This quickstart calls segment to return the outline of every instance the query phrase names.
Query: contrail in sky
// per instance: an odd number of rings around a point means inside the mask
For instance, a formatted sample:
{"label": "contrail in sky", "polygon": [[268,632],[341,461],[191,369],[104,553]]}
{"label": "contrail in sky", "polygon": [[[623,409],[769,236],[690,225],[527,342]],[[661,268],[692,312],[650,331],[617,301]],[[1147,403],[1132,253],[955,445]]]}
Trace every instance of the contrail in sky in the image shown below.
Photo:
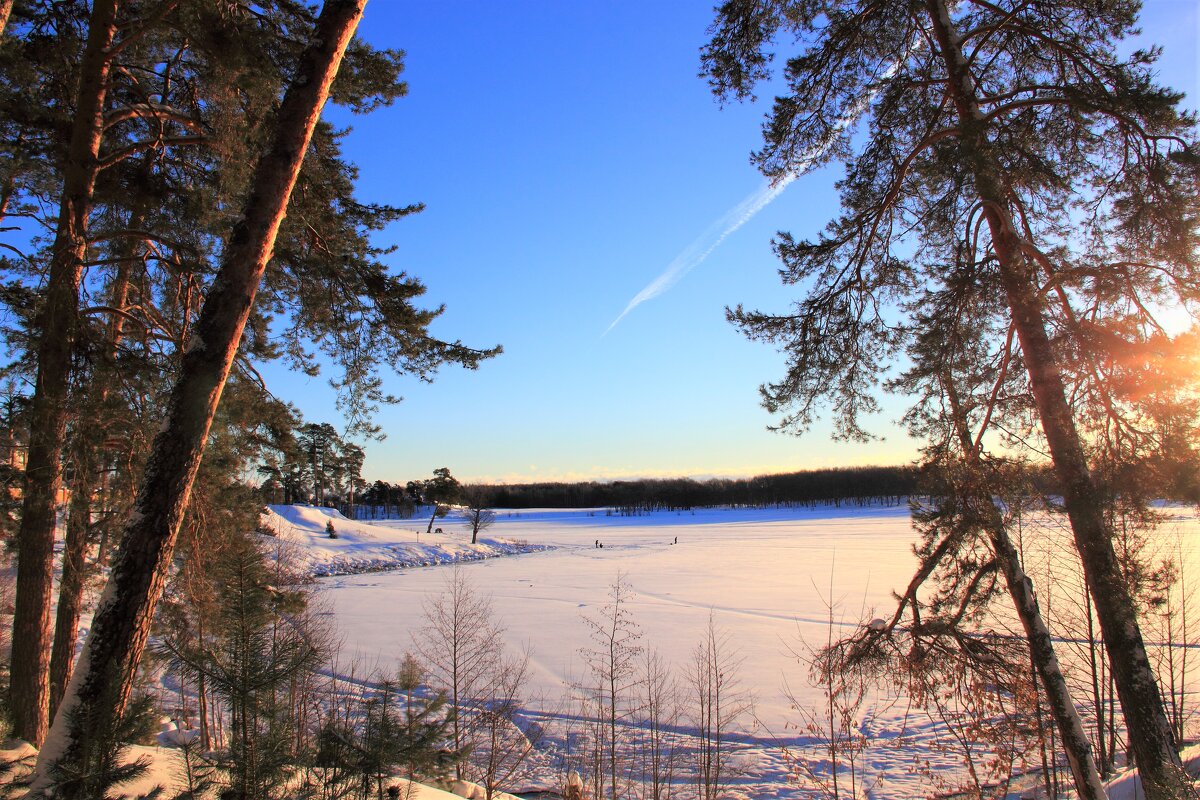
{"label": "contrail in sky", "polygon": [[[836,139],[836,135],[844,131],[860,116],[877,94],[877,87],[851,106],[844,115],[834,126],[828,139],[819,144],[799,161],[790,173],[774,184],[766,184],[713,223],[672,261],[658,277],[638,293],[605,331],[605,336],[637,306],[660,295],[671,288],[685,275],[700,264],[729,236],[745,224],[776,198],[801,174],[805,172],[823,155]],[[889,67],[879,78],[883,82],[893,77],[903,63],[902,58]],[[909,51],[919,49],[922,43],[918,41]]]}
{"label": "contrail in sky", "polygon": [[713,223],[674,259],[658,277],[638,293],[605,331],[606,336],[621,320],[640,304],[656,297],[673,287],[681,278],[701,263],[728,237],[749,221],[788,187],[798,176],[793,172],[773,184],[765,184]]}

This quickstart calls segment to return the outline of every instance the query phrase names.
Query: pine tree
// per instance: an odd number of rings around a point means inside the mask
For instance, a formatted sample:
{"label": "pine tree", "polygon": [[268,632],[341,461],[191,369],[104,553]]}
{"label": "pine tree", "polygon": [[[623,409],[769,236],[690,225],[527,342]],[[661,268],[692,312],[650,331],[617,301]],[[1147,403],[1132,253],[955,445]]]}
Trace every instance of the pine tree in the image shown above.
{"label": "pine tree", "polygon": [[446,514],[448,510],[446,506],[458,501],[461,494],[461,487],[457,479],[452,476],[448,468],[443,467],[434,470],[433,477],[425,481],[422,488],[425,502],[432,504],[434,508],[427,526],[427,534],[432,531],[434,522],[438,516]]}
{"label": "pine tree", "polygon": [[[732,0],[721,7],[704,61],[718,95],[744,97],[768,73],[774,39],[802,43],[783,71],[787,86],[764,127],[765,147],[754,156],[759,167],[776,180],[838,156],[850,159],[840,189],[844,212],[817,242],[799,241],[783,233],[775,242],[786,284],[806,284],[807,295],[790,314],[773,314],[734,309],[728,315],[749,337],[775,343],[788,354],[787,375],[761,390],[768,410],[788,410],[781,427],[798,431],[809,425],[823,397],[833,400],[841,435],[861,438],[860,416],[878,407],[872,393],[883,364],[905,344],[913,326],[903,320],[924,286],[945,284],[949,265],[965,265],[1016,358],[1007,360],[1023,371],[1099,617],[1133,749],[1151,799],[1190,794],[1142,641],[1134,603],[1121,571],[1103,512],[1105,499],[1090,469],[1078,410],[1067,385],[1089,367],[1083,343],[1089,319],[1123,313],[1142,330],[1159,328],[1152,306],[1194,302],[1200,294],[1197,266],[1195,119],[1176,109],[1181,96],[1152,83],[1153,50],[1121,59],[1114,48],[1136,25],[1137,2],[1010,4],[924,0],[888,4],[800,2],[784,6],[752,0]],[[1103,383],[1092,382],[1088,403],[1102,399]]]}
{"label": "pine tree", "polygon": [[313,501],[317,506],[324,505],[326,489],[335,483],[337,468],[337,453],[341,440],[333,426],[328,423],[308,423],[299,432],[297,442],[306,459],[312,484]]}
{"label": "pine tree", "polygon": [[[89,227],[80,239],[86,271],[79,280],[60,264],[64,251],[57,243],[1,263],[9,279],[0,299],[16,308],[36,307],[44,311],[12,333],[21,348],[69,351],[71,386],[56,377],[62,358],[25,358],[12,366],[39,387],[39,410],[31,427],[36,467],[21,523],[28,541],[17,626],[30,633],[18,648],[19,677],[14,692],[30,709],[31,739],[45,723],[45,687],[22,688],[22,681],[37,681],[48,654],[49,540],[54,513],[45,512],[65,460],[71,464],[73,534],[63,560],[69,579],[56,636],[55,685],[60,688],[70,670],[81,548],[97,486],[95,476],[105,459],[124,459],[119,475],[136,475],[146,453],[140,434],[161,424],[161,398],[181,364],[205,292],[210,288],[235,209],[243,205],[252,187],[251,166],[269,141],[278,99],[314,19],[303,4],[274,4],[247,15],[220,1],[195,3],[119,4],[120,29],[134,34],[113,45],[124,69],[89,77],[106,96],[101,145],[94,160],[79,166],[96,174],[87,197],[72,206]],[[255,379],[250,359],[284,358],[309,372],[316,369],[313,343],[342,370],[335,381],[357,421],[355,430],[369,430],[372,405],[386,400],[374,370],[385,360],[426,380],[446,359],[471,367],[499,349],[477,350],[431,337],[425,328],[441,311],[414,307],[424,287],[414,278],[394,274],[380,261],[386,250],[369,245],[370,233],[420,207],[360,203],[353,196],[353,170],[341,156],[338,133],[318,122],[289,216],[281,226],[275,258],[263,278],[260,307],[253,309],[235,371]],[[72,163],[62,132],[85,123],[74,100],[80,78],[95,67],[84,59],[89,3],[18,4],[0,48],[4,66],[0,89],[4,143],[0,147],[0,214],[20,210],[52,229],[64,216],[42,219],[38,200],[61,186]],[[401,53],[353,44],[334,96],[356,112],[366,112],[403,94]],[[102,486],[111,513],[131,504],[134,480]],[[139,395],[117,399],[106,387],[116,372],[124,386],[139,386]],[[50,402],[63,397],[102,400],[106,397],[126,413],[106,414],[102,403]],[[76,315],[65,312],[83,296],[94,302]],[[293,322],[275,336],[271,318]],[[113,431],[112,419],[133,423],[132,427]],[[50,294],[60,310],[46,316]],[[39,369],[52,380],[34,380]]]}
{"label": "pine tree", "polygon": [[80,282],[84,270],[92,196],[100,166],[100,148],[105,126],[105,107],[120,0],[101,0],[93,4],[87,42],[80,65],[73,123],[66,154],[58,221],[38,328],[37,372],[30,420],[31,434],[26,465],[21,521],[18,537],[19,556],[10,689],[10,703],[15,735],[40,746],[47,730],[49,707],[50,648],[49,643],[53,542],[57,496],[62,483],[60,454],[65,440],[70,364],[76,336]]}
{"label": "pine tree", "polygon": [[[160,241],[152,233],[111,226],[118,217],[137,227],[143,212],[122,213],[153,203],[149,165],[161,163],[171,151],[201,143],[196,115],[171,104],[191,91],[203,96],[207,81],[187,81],[191,59],[178,57],[179,40],[164,45],[163,32],[177,4],[167,4],[154,10],[113,3],[64,3],[54,7],[21,5],[4,44],[5,56],[25,57],[4,88],[4,124],[15,132],[12,158],[5,179],[5,206],[14,201],[25,211],[45,186],[61,181],[62,197],[57,216],[41,222],[57,229],[54,242],[8,271],[22,281],[45,282],[30,347],[36,351],[34,404],[40,409],[31,422],[32,468],[27,474],[20,537],[31,544],[20,562],[22,600],[13,624],[28,632],[18,649],[16,662],[42,665],[50,657],[47,618],[49,592],[49,550],[68,427],[72,421],[71,382],[75,381],[75,399],[84,396],[71,362],[83,362],[92,351],[88,329],[96,326],[93,314],[112,313],[109,343],[119,343],[130,265],[143,258],[135,252],[145,239]],[[79,491],[73,493],[76,523],[65,559],[68,592],[57,639],[61,657],[55,673],[61,683],[70,657],[81,533],[86,526],[84,502],[90,500],[97,425],[79,425],[73,452]],[[46,722],[46,694],[41,683],[47,670],[38,668],[37,685],[29,685],[31,669],[17,668],[12,694],[22,697],[20,728],[33,739],[39,739]],[[177,86],[189,86],[185,91],[145,87],[137,70],[111,70],[114,58],[125,64],[171,62]],[[115,264],[111,303],[79,313],[80,292],[94,290],[82,280],[85,264],[93,278]],[[138,33],[114,44],[113,38],[118,27]],[[40,95],[61,100],[29,106]],[[132,205],[120,206],[113,198],[132,199]],[[58,110],[38,111],[42,104]]]}
{"label": "pine tree", "polygon": [[[120,369],[121,385],[138,387],[124,397],[108,396],[123,413],[104,415],[105,427],[72,412],[94,412],[91,404],[70,407],[66,416],[38,415],[31,431],[58,446],[46,447],[48,461],[60,470],[69,436],[72,461],[86,468],[71,470],[76,534],[64,557],[72,574],[77,573],[84,528],[93,515],[85,500],[103,503],[104,521],[130,508],[151,432],[164,422],[160,410],[173,378],[185,367],[203,299],[215,290],[216,265],[227,253],[232,209],[245,207],[255,186],[252,167],[270,146],[278,122],[277,105],[314,20],[303,4],[275,4],[245,15],[222,3],[122,4],[122,29],[137,34],[115,43],[124,68],[107,76],[102,153],[85,219],[92,224],[85,241],[88,270],[74,297],[106,298],[79,314],[74,330],[74,397],[104,397],[103,373]],[[317,122],[288,215],[280,226],[275,256],[261,281],[261,302],[251,310],[233,371],[253,381],[258,378],[250,359],[285,358],[302,369],[315,370],[314,342],[342,371],[335,381],[358,416],[358,430],[368,430],[371,404],[387,400],[373,371],[383,360],[427,380],[445,360],[471,367],[494,353],[432,338],[426,328],[441,309],[421,310],[412,303],[425,289],[414,278],[392,274],[368,239],[374,230],[419,208],[360,203],[353,196],[353,169],[342,159],[336,131]],[[59,132],[70,129],[71,87],[83,74],[88,4],[18,5],[0,48],[6,66],[0,92],[6,136],[0,180],[4,209],[32,207],[71,162]],[[334,97],[356,112],[366,112],[403,94],[400,52],[378,51],[356,41],[349,49]],[[5,303],[45,306],[37,291],[57,249],[46,247],[29,259],[2,262],[14,279],[1,294]],[[63,598],[54,673],[60,686],[69,671],[80,581],[70,580]],[[48,562],[36,545],[28,549],[24,598],[48,595]],[[45,632],[47,603],[23,603],[17,626]],[[93,466],[116,459],[122,466],[96,499]],[[33,694],[14,689],[44,726],[46,703],[40,685]],[[45,634],[25,639],[27,655],[41,665],[50,653]],[[50,528],[34,514],[22,517],[31,541],[47,542]],[[35,324],[10,334],[33,348],[48,337]],[[99,524],[101,560],[106,559],[110,525]],[[41,370],[41,358],[17,363],[18,370]],[[293,322],[277,337],[271,317]],[[20,672],[35,677],[45,671],[31,668]]]}
{"label": "pine tree", "polygon": [[330,716],[318,735],[315,765],[323,770],[324,789],[330,796],[363,798],[382,797],[385,783],[400,768],[407,780],[442,780],[462,757],[446,747],[455,713],[441,693],[426,697],[414,694],[420,683],[420,669],[407,659],[396,678],[380,680],[362,699],[349,717]]}
{"label": "pine tree", "polygon": [[[1013,430],[1029,406],[1007,357],[995,357],[988,342],[1004,341],[979,308],[978,286],[969,273],[951,277],[946,290],[928,293],[922,303],[911,348],[913,366],[891,385],[921,399],[906,417],[913,434],[926,441],[924,469],[931,479],[929,507],[918,509],[914,516],[923,530],[922,563],[900,606],[911,603],[914,617],[918,616],[917,586],[951,561],[976,565],[967,574],[993,571],[1001,575],[1027,640],[1032,662],[1040,680],[1080,797],[1104,797],[1099,771],[1056,654],[1052,636],[1043,617],[1033,585],[1009,532],[1012,509],[1021,510],[1028,490],[1027,466],[986,453],[983,441],[1003,430]],[[978,553],[980,547],[991,549],[987,557],[975,562],[961,555]],[[962,599],[963,604],[986,603],[986,595]],[[896,624],[895,616],[887,628],[871,634],[889,632]]]}
{"label": "pine tree", "polygon": [[307,603],[303,592],[279,587],[262,553],[254,543],[240,536],[232,539],[214,568],[214,581],[218,601],[215,615],[205,623],[211,627],[210,639],[192,644],[167,643],[174,665],[193,679],[203,678],[212,693],[226,705],[229,721],[228,767],[233,788],[240,798],[265,798],[279,795],[276,789],[297,755],[293,750],[295,720],[285,699],[287,685],[318,666],[323,654],[296,619]]}
{"label": "pine tree", "polygon": [[96,757],[89,732],[120,716],[149,630],[149,623],[161,592],[181,520],[222,389],[236,354],[259,281],[268,260],[305,152],[337,71],[363,10],[363,2],[327,2],[276,118],[276,137],[259,162],[245,214],[232,235],[215,282],[206,299],[172,396],[167,425],[155,441],[138,501],[126,528],[123,542],[79,666],[56,719],[57,736],[42,749],[31,795],[45,794],[56,770],[83,769]]}

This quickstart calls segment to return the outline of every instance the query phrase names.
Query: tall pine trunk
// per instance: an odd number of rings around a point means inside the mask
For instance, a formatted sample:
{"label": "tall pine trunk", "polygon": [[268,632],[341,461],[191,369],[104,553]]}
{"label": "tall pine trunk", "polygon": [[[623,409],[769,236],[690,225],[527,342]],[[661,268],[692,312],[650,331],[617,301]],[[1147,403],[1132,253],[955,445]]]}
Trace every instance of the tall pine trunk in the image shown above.
{"label": "tall pine trunk", "polygon": [[88,38],[81,62],[74,119],[64,167],[62,194],[43,307],[39,317],[38,363],[30,420],[30,437],[18,540],[18,562],[11,662],[10,705],[14,735],[40,746],[48,728],[51,594],[57,498],[63,481],[61,460],[67,421],[70,371],[78,321],[79,289],[87,247],[86,231],[99,164],[98,155],[103,133],[103,116],[119,0],[96,0],[92,8]]}
{"label": "tall pine trunk", "polygon": [[1070,768],[1078,797],[1099,800],[1107,797],[1082,720],[1072,699],[1053,646],[1053,640],[1043,618],[1032,582],[1022,567],[1019,555],[1000,519],[999,512],[993,505],[994,517],[988,525],[993,528],[989,533],[1004,575],[1009,593],[1024,629],[1032,660],[1049,704]]}
{"label": "tall pine trunk", "polygon": [[[50,662],[50,684],[49,713],[52,722],[70,679],[78,639],[78,630],[87,575],[86,559],[92,524],[92,502],[103,461],[103,448],[108,426],[95,417],[79,427],[75,434],[74,477],[72,481],[62,562],[62,571]],[[114,313],[105,333],[104,351],[89,388],[87,406],[97,416],[107,415],[106,403],[116,376],[116,359],[124,331],[124,316]],[[131,243],[123,250],[109,290],[111,308],[121,310],[127,303],[132,260],[143,240],[127,240]],[[128,226],[132,231],[141,228],[146,210],[144,202],[140,202],[130,216]],[[149,176],[148,160],[142,170],[143,176]]]}
{"label": "tall pine trunk", "polygon": [[[62,563],[62,569],[50,664],[50,686],[49,707],[50,721],[54,718],[68,682],[77,644],[79,621],[83,605],[83,592],[86,580],[86,562],[87,546],[91,523],[91,503],[93,490],[90,453],[79,452],[74,463],[75,477],[72,482]],[[85,450],[84,444],[80,443],[79,451]]]}
{"label": "tall pine trunk", "polygon": [[30,797],[91,798],[98,790],[85,779],[76,782],[71,790],[55,793],[53,783],[59,775],[89,776],[94,771],[114,724],[126,706],[157,603],[165,583],[175,543],[208,434],[223,389],[309,143],[342,58],[361,17],[366,0],[327,0],[277,114],[272,141],[258,162],[241,220],[234,228],[198,321],[169,402],[165,428],[156,436],[134,507],[124,529],[123,538],[82,654],[49,737],[40,753]]}
{"label": "tall pine trunk", "polygon": [[971,438],[952,377],[946,377],[943,383],[960,449],[975,485],[981,489],[975,501],[1002,571],[1011,600],[1023,628],[1033,664],[1045,694],[1069,764],[1078,797],[1088,800],[1103,800],[1107,797],[1082,720],[1073,701],[1054,648],[1052,636],[1043,618],[1032,582],[1024,570],[1020,556],[1009,535],[1000,512],[982,480],[982,466],[978,450]]}
{"label": "tall pine trunk", "polygon": [[947,91],[959,118],[963,151],[991,235],[1000,277],[1020,345],[1042,427],[1045,434],[1086,579],[1093,596],[1130,739],[1148,800],[1161,800],[1195,796],[1181,762],[1137,620],[1135,604],[1116,557],[1109,530],[1102,517],[1103,500],[1089,472],[1084,449],[1074,421],[1036,291],[1037,275],[1021,249],[1000,165],[992,153],[976,94],[977,90],[945,0],[926,0],[933,32],[947,70]]}

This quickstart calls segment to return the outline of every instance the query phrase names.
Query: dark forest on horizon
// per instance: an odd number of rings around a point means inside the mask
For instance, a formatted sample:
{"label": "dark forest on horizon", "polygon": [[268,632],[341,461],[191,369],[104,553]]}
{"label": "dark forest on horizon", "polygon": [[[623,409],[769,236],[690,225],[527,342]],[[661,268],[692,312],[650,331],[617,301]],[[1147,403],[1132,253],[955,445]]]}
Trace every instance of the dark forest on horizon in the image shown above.
{"label": "dark forest on horizon", "polygon": [[[606,481],[564,481],[505,484],[473,484],[462,487],[462,494],[473,505],[496,509],[561,508],[611,508],[623,514],[723,506],[761,507],[782,505],[805,506],[829,504],[879,505],[896,504],[921,491],[920,470],[910,465],[833,468],[739,478],[641,478]],[[360,493],[355,502],[358,516],[410,514],[416,505],[423,503],[423,483],[413,480],[404,485],[377,480]],[[279,503],[282,493],[269,488],[264,500]],[[340,497],[327,495],[326,502],[331,505],[346,505]]]}
{"label": "dark forest on horizon", "polygon": [[[868,466],[827,468],[740,478],[716,477],[631,478],[622,480],[560,481],[501,484],[471,484],[463,487],[472,504],[494,509],[567,508],[610,508],[623,515],[724,506],[743,507],[842,505],[898,505],[910,497],[925,496],[935,489],[928,474],[915,465]],[[422,500],[422,483],[413,480],[404,485],[377,480],[360,493],[356,501],[358,517],[409,515]],[[1161,499],[1173,501],[1200,502],[1200,464],[1177,465],[1176,474]],[[1054,476],[1048,468],[1033,470],[1029,479],[1041,493],[1056,494]],[[345,505],[344,501],[330,497],[333,505]],[[268,501],[277,502],[279,497],[267,496]]]}
{"label": "dark forest on horizon", "polygon": [[718,506],[747,506],[845,504],[891,504],[919,491],[919,472],[909,465],[819,469],[742,478],[648,478],[607,481],[553,482],[483,485],[477,487],[491,498],[491,507],[508,509],[609,507],[621,510],[629,509],[638,511],[677,510]]}

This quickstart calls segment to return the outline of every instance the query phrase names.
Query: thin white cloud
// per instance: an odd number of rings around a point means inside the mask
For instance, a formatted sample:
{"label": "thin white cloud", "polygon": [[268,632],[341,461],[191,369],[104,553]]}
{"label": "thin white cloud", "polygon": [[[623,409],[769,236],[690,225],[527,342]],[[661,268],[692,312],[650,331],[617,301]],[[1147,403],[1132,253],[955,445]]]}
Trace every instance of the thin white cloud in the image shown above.
{"label": "thin white cloud", "polygon": [[[773,184],[767,183],[713,223],[672,261],[660,275],[636,295],[605,331],[605,336],[637,306],[660,295],[671,288],[683,277],[700,264],[727,238],[750,220],[777,197],[795,180],[821,158],[836,139],[836,134],[840,134],[852,125],[870,104],[882,83],[895,75],[903,62],[902,58],[885,70],[874,88],[850,107],[834,127],[830,138],[799,159],[790,173]],[[919,49],[923,43],[917,39],[911,50]]]}
{"label": "thin white cloud", "polygon": [[671,288],[683,277],[701,263],[726,239],[751,219],[784,191],[796,178],[796,174],[790,174],[774,184],[766,183],[713,223],[678,255],[657,278],[640,291],[605,331],[605,335],[637,306],[664,293]]}

